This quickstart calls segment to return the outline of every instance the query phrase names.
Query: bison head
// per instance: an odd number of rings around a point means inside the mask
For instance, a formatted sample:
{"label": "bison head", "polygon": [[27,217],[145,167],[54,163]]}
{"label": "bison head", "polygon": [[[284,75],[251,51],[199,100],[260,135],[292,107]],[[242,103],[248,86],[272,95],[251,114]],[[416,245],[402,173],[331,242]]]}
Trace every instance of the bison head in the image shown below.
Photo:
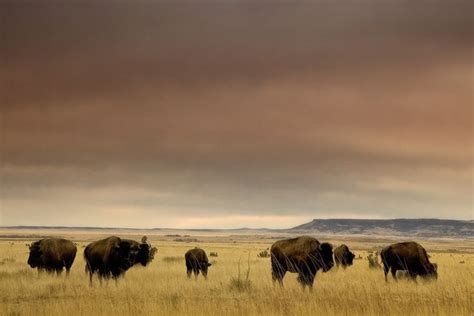
{"label": "bison head", "polygon": [[353,253],[349,251],[345,254],[345,262],[347,265],[351,265],[353,264],[353,260],[355,257],[354,253]]}
{"label": "bison head", "polygon": [[332,245],[328,243],[323,243],[321,244],[320,244],[318,249],[319,251],[321,262],[321,268],[323,269],[323,273],[328,271],[332,268],[334,264],[332,248]]}
{"label": "bison head", "polygon": [[138,263],[139,263],[143,266],[145,266],[151,261],[150,258],[150,253],[151,247],[150,245],[146,243],[143,243],[139,245],[139,248],[135,258],[135,262]]}
{"label": "bison head", "polygon": [[30,247],[29,246],[30,252],[27,264],[30,265],[31,268],[35,268],[41,266],[42,260],[42,252],[40,248],[40,242],[35,242]]}
{"label": "bison head", "polygon": [[157,251],[157,247],[153,247],[146,241],[148,240],[146,236],[142,236],[141,243],[139,247],[140,249],[137,256],[137,262],[138,262],[144,266],[145,266],[153,260],[155,255]]}
{"label": "bison head", "polygon": [[151,247],[151,245],[147,242],[147,238],[148,237],[144,236],[141,241],[143,243],[139,244],[138,242],[132,241],[131,240],[132,246],[132,258],[133,264],[137,264],[139,263],[143,266],[145,266],[153,260],[154,256],[157,251],[157,247]]}
{"label": "bison head", "polygon": [[428,263],[425,267],[426,273],[425,277],[437,279],[438,278],[437,269],[438,267],[436,263]]}
{"label": "bison head", "polygon": [[213,264],[203,261],[199,263],[199,266],[201,270],[204,277],[207,278],[208,268],[208,267],[212,265]]}

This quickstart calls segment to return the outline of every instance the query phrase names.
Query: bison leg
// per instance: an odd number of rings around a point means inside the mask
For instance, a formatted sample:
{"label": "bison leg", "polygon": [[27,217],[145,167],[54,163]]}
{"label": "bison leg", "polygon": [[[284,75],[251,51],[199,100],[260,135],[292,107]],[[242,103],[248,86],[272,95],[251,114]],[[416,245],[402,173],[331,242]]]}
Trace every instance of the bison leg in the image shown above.
{"label": "bison leg", "polygon": [[390,267],[384,263],[384,274],[386,283],[388,281],[387,279],[387,275],[390,269]]}
{"label": "bison leg", "polygon": [[67,262],[65,263],[66,277],[69,277],[70,271],[72,266],[72,262]]}
{"label": "bison leg", "polygon": [[303,292],[304,291],[306,287],[308,284],[308,283],[305,279],[304,281],[304,276],[303,276],[300,274],[297,279],[298,282],[302,288]]}
{"label": "bison leg", "polygon": [[391,272],[392,276],[395,281],[399,281],[398,280],[396,276],[397,268],[393,267],[391,267]]}
{"label": "bison leg", "polygon": [[186,270],[188,279],[192,278],[191,277],[191,275],[193,271],[193,266],[191,262],[189,261],[191,260],[186,259]]}
{"label": "bison leg", "polygon": [[272,271],[272,279],[274,286],[275,284],[275,283],[277,280],[281,288],[282,286],[283,288],[283,279],[286,273],[286,270],[280,262],[272,255],[271,259]]}
{"label": "bison leg", "polygon": [[44,271],[44,269],[43,268],[39,268],[37,269],[38,273],[38,278],[40,278]]}
{"label": "bison leg", "polygon": [[415,273],[409,272],[409,274],[410,280],[411,280],[415,283],[417,283],[416,276],[417,278],[417,274]]}
{"label": "bison leg", "polygon": [[306,276],[300,276],[299,278],[298,276],[298,281],[302,287],[303,291],[305,290],[306,286],[308,286],[310,292],[312,292],[313,288],[313,283],[314,279],[312,280],[308,279],[308,277]]}
{"label": "bison leg", "polygon": [[114,274],[113,273],[112,278],[114,281],[116,288],[118,285],[118,280],[120,276],[121,275]]}
{"label": "bison leg", "polygon": [[99,283],[101,287],[103,283],[103,279],[106,278],[106,273],[105,275],[104,271],[99,270],[98,275]]}
{"label": "bison leg", "polygon": [[272,279],[274,286],[275,284],[275,282],[278,281],[279,286],[282,287],[283,287],[283,279],[286,273],[286,271],[278,270],[277,271],[273,270],[272,273]]}
{"label": "bison leg", "polygon": [[195,278],[196,280],[199,274],[199,269],[198,268],[194,268],[193,270]]}
{"label": "bison leg", "polygon": [[299,274],[297,279],[300,284],[304,290],[306,286],[308,286],[310,290],[311,291],[312,291],[315,275],[309,272],[301,271]]}

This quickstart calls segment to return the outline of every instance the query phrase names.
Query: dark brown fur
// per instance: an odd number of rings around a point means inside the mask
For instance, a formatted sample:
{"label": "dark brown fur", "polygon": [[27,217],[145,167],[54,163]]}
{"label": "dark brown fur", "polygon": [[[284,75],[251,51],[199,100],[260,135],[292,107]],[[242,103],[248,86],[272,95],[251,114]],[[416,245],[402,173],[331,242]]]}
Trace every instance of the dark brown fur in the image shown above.
{"label": "dark brown fur", "polygon": [[437,278],[437,265],[430,263],[429,258],[424,248],[416,242],[404,242],[391,245],[383,249],[380,254],[384,267],[385,280],[387,281],[387,275],[390,269],[394,279],[397,280],[396,273],[399,270],[406,270],[409,276],[412,280],[416,280],[416,276],[429,277]]}
{"label": "dark brown fur", "polygon": [[199,248],[195,248],[187,251],[185,255],[185,259],[187,274],[188,278],[190,278],[193,272],[196,279],[198,275],[201,270],[203,276],[207,279],[208,267],[212,265],[212,264],[208,262],[208,258],[204,250]]}
{"label": "dark brown fur", "polygon": [[296,238],[281,240],[274,243],[271,248],[272,279],[283,285],[283,279],[287,271],[299,274],[298,281],[303,287],[308,286],[312,289],[316,273],[320,268],[325,272],[330,270],[334,264],[333,258],[332,247],[329,243],[321,243],[314,238],[307,236],[302,236]]}
{"label": "dark brown fur", "polygon": [[71,241],[63,239],[53,238],[49,238],[47,239],[43,239],[35,242],[29,247],[30,251],[28,263],[32,268],[38,268],[39,271],[45,270],[49,272],[55,272],[59,274],[62,272],[63,268],[66,268],[67,276],[76,256],[77,248]]}
{"label": "dark brown fur", "polygon": [[90,284],[92,284],[92,277],[94,273],[97,273],[101,282],[103,278],[107,279],[111,277],[116,279],[120,276],[124,275],[126,271],[134,265],[139,263],[145,266],[153,259],[150,253],[150,245],[145,242],[139,243],[133,240],[124,239],[114,236],[112,236],[105,239],[93,242],[86,247],[84,251],[84,256],[86,263],[86,270],[89,274]]}
{"label": "dark brown fur", "polygon": [[143,266],[147,266],[148,264],[151,260],[150,256],[151,246],[147,243],[146,242],[142,242],[141,244],[136,241],[127,239],[122,239],[122,241],[127,242],[129,242],[131,251],[131,261],[135,264],[140,264]]}
{"label": "dark brown fur", "polygon": [[334,249],[334,260],[337,266],[341,265],[344,268],[353,264],[353,260],[355,256],[349,249],[345,244],[343,244]]}

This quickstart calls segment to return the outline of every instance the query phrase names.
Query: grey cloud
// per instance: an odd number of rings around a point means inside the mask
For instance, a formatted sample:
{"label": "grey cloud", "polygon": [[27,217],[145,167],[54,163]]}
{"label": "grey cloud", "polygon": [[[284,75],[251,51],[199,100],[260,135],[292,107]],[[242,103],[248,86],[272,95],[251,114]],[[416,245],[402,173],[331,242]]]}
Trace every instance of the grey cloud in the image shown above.
{"label": "grey cloud", "polygon": [[472,1],[399,3],[395,1],[331,2],[258,2],[254,1],[206,2],[94,2],[70,3],[11,1],[1,3],[2,24],[6,28],[0,77],[7,90],[2,108],[1,147],[2,223],[93,225],[175,225],[187,219],[194,220],[208,216],[221,225],[233,225],[237,218],[250,222],[255,214],[269,218],[268,226],[282,225],[278,218],[297,220],[319,216],[434,217],[469,218],[472,214],[472,149],[473,144],[472,73]]}
{"label": "grey cloud", "polygon": [[[343,2],[336,5],[322,1],[311,3],[264,3],[253,1],[222,3],[209,2],[199,3],[146,2],[132,5],[125,2],[76,4],[36,3],[17,1],[4,3],[6,28],[3,72],[10,87],[6,105],[24,106],[29,103],[39,103],[44,106],[53,101],[73,103],[79,97],[108,97],[121,93],[130,93],[144,84],[151,84],[158,89],[171,85],[182,86],[197,85],[206,90],[219,83],[257,85],[276,77],[294,78],[304,73],[309,79],[337,81],[361,72],[371,72],[378,68],[392,67],[398,69],[432,65],[443,59],[470,58],[469,48],[472,36],[471,12],[472,4],[469,0],[446,3],[442,1],[412,3],[403,5],[390,1]],[[28,86],[28,93],[22,93],[24,86]]]}

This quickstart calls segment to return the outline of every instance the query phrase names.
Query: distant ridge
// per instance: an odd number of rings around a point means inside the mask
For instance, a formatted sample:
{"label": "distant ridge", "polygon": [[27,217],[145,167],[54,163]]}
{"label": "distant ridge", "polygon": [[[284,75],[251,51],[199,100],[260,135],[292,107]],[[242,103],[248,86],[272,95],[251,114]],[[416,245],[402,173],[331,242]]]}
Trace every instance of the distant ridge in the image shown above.
{"label": "distant ridge", "polygon": [[349,235],[353,234],[368,235],[384,235],[399,236],[422,237],[434,237],[469,238],[474,237],[474,222],[461,220],[433,219],[422,218],[418,219],[405,219],[314,219],[310,222],[292,228],[288,231],[295,232],[304,232]]}
{"label": "distant ridge", "polygon": [[79,227],[57,226],[0,226],[1,229],[40,230],[63,230],[104,231],[124,230],[132,232],[133,231],[169,233],[175,231],[201,232],[242,233],[279,233],[302,234],[345,235],[397,236],[404,237],[447,238],[459,238],[461,239],[474,238],[474,221],[468,220],[432,219],[425,218],[415,219],[405,219],[314,219],[310,222],[292,228],[284,229],[254,228],[234,228],[230,229],[214,228],[195,228],[189,229],[167,228],[135,228],[113,227]]}

